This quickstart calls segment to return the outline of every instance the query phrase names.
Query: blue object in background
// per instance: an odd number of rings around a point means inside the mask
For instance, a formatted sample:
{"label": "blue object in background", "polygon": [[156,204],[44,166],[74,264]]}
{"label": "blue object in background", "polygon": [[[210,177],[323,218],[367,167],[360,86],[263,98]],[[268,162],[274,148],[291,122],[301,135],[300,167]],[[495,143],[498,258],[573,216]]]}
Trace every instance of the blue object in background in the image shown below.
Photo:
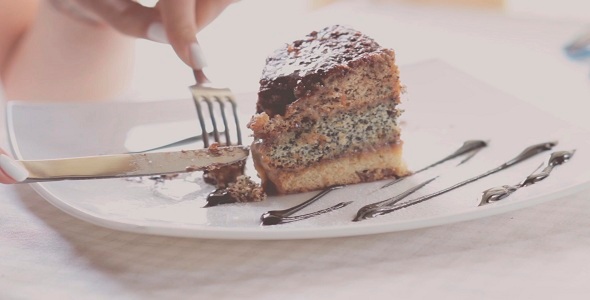
{"label": "blue object in background", "polygon": [[566,55],[570,58],[578,60],[590,58],[590,31],[586,31],[567,45],[564,48]]}

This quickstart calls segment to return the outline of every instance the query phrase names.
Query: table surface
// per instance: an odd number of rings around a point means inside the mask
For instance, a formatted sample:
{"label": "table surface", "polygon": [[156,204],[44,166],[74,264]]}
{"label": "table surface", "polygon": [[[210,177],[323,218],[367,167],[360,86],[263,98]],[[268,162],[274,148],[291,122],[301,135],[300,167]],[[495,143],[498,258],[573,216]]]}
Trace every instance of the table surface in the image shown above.
{"label": "table surface", "polygon": [[[141,235],[102,228],[76,219],[53,207],[26,185],[0,186],[0,299],[106,299],[194,298],[221,299],[231,298],[284,299],[350,299],[369,296],[379,299],[422,299],[435,297],[439,299],[522,299],[583,298],[588,292],[590,238],[590,196],[585,192],[523,210],[478,220],[424,229],[348,238],[286,241],[239,241],[190,239]],[[350,24],[372,35],[383,44],[396,49],[400,65],[436,57],[490,84],[589,130],[590,120],[585,118],[584,101],[590,98],[589,64],[568,59],[563,55],[562,46],[585,27],[584,23],[565,20],[530,18],[493,12],[452,10],[404,6],[376,6],[354,2],[346,2],[308,15],[301,26],[279,26],[268,31],[268,38],[255,45],[243,44],[243,31],[263,30],[265,22],[254,20],[237,30],[232,18],[239,18],[240,7],[233,8],[203,35],[202,43],[211,49],[222,48],[230,50],[209,51],[211,64],[228,59],[214,74],[224,78],[238,91],[255,89],[256,80],[243,80],[257,77],[267,48],[289,40],[303,29],[336,22]],[[190,76],[169,52],[161,56],[170,58],[155,61],[149,57],[170,50],[159,45],[139,41],[137,75],[135,79],[133,97],[141,99],[184,96]],[[231,56],[231,41],[214,38],[220,33],[240,43],[240,54]],[[287,16],[270,16],[270,21],[294,22],[302,13]],[[182,74],[172,80],[162,80],[162,74]],[[156,67],[159,72],[145,72]]]}

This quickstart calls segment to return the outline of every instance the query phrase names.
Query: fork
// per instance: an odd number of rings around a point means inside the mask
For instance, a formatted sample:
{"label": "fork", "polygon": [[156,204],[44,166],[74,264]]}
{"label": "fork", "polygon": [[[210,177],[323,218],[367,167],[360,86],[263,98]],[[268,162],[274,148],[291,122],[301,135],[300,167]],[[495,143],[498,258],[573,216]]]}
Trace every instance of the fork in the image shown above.
{"label": "fork", "polygon": [[[196,109],[201,130],[200,134],[195,132],[190,134],[185,135],[181,138],[175,139],[168,137],[166,142],[158,143],[149,142],[147,145],[142,136],[126,142],[126,147],[130,153],[144,153],[174,147],[180,147],[203,139],[204,148],[210,147],[210,138],[213,137],[214,141],[222,145],[242,145],[242,141],[241,130],[237,112],[237,105],[235,101],[235,97],[229,88],[214,86],[206,76],[201,68],[200,70],[193,70],[196,84],[189,87],[192,93]],[[225,130],[229,127],[227,114],[230,114],[235,127],[236,139],[235,144],[232,140],[231,135],[231,130]],[[216,121],[221,118],[224,128],[220,129]],[[153,129],[141,128],[145,131],[151,132]],[[214,107],[219,105],[219,111]],[[209,120],[205,117],[209,114]],[[207,128],[209,124],[212,130]]]}
{"label": "fork", "polygon": [[[193,72],[195,78],[196,84],[189,87],[192,93],[197,112],[199,122],[201,129],[201,136],[205,149],[211,145],[209,138],[211,134],[215,142],[221,145],[242,145],[242,139],[240,125],[237,110],[237,106],[234,95],[228,87],[221,87],[213,85],[204,73],[202,69],[195,69]],[[232,140],[227,114],[226,110],[231,110],[232,118],[234,123],[236,135],[236,141]],[[210,131],[207,127],[205,120],[205,106],[207,109],[212,128]],[[220,131],[217,120],[221,117],[224,128]],[[221,131],[224,135],[224,141],[220,135]],[[215,109],[216,103],[219,109]]]}

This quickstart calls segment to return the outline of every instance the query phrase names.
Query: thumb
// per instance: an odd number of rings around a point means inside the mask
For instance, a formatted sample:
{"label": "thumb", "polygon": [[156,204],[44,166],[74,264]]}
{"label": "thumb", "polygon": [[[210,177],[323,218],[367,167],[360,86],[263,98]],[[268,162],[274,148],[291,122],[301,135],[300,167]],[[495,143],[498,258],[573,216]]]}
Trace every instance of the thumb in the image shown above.
{"label": "thumb", "polygon": [[0,149],[0,183],[14,183],[23,181],[29,176],[29,172],[17,161],[8,156],[4,150]]}

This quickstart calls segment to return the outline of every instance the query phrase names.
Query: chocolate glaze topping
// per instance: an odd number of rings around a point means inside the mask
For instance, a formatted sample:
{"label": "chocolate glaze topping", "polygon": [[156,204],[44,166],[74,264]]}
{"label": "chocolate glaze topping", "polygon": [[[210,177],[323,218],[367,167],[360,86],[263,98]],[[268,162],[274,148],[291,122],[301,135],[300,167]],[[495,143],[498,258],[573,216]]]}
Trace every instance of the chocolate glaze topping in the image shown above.
{"label": "chocolate glaze topping", "polygon": [[292,42],[277,50],[267,58],[260,82],[260,88],[257,106],[257,112],[265,112],[271,116],[284,113],[288,105],[311,91],[316,87],[322,85],[323,79],[332,74],[345,74],[349,71],[348,64],[353,61],[371,53],[384,49],[371,38],[354,29],[339,25],[334,25],[321,30],[312,32],[303,39]]}

